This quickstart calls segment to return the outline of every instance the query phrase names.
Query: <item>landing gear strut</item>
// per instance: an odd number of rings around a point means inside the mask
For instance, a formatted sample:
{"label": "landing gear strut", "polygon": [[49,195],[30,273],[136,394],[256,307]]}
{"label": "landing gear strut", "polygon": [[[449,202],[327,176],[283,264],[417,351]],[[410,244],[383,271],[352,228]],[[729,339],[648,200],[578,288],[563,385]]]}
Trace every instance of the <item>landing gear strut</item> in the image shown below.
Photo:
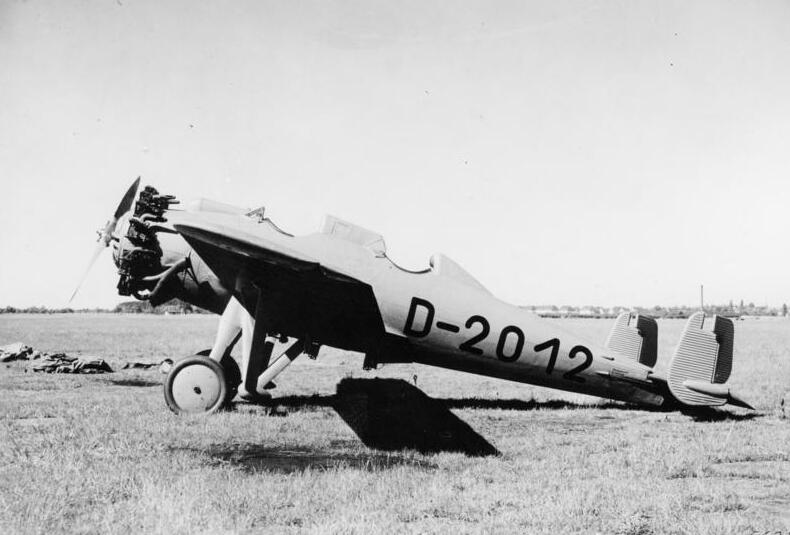
{"label": "landing gear strut", "polygon": [[[261,395],[258,384],[267,385],[293,361],[305,351],[313,358],[318,349],[318,345],[297,340],[275,359],[271,359],[276,339],[267,332],[264,310],[260,298],[256,308],[257,322],[235,298],[231,299],[221,317],[216,339],[213,348],[182,360],[175,364],[166,378],[164,392],[168,407],[177,414],[208,414],[216,412],[228,404],[238,393],[243,397],[253,399]],[[230,355],[231,349],[240,338],[242,342],[242,365],[241,370]]]}

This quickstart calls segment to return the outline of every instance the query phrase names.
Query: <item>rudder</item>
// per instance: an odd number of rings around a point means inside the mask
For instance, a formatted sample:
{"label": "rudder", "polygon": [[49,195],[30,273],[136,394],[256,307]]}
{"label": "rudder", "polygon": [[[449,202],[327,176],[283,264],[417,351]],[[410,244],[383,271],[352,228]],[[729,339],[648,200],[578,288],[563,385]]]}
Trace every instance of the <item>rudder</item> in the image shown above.
{"label": "rudder", "polygon": [[695,406],[719,406],[728,402],[750,408],[750,406],[732,395],[728,386],[724,384],[729,378],[732,369],[734,334],[734,326],[732,320],[718,316],[713,316],[712,328],[706,328],[706,317],[704,312],[696,312],[689,318],[671,362],[667,381],[671,394],[683,404]]}

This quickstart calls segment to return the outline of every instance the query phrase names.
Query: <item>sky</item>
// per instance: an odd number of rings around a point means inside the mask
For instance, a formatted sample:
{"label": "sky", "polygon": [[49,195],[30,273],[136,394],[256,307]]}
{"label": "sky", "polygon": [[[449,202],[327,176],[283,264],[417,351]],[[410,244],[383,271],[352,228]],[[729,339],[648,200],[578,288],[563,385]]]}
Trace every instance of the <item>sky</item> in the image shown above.
{"label": "sky", "polygon": [[[297,235],[316,231],[327,212],[383,234],[392,260],[413,269],[425,268],[431,253],[445,252],[502,299],[519,304],[670,305],[698,303],[700,283],[710,304],[743,300],[772,305],[790,302],[788,233],[790,189],[790,3],[778,1],[383,1],[1,1],[0,6],[0,200],[0,305],[64,307],[93,250],[96,234],[135,177],[181,199],[204,197],[252,208],[263,206],[278,225]],[[115,292],[117,276],[108,251],[96,266],[72,306],[110,306],[122,300]]]}

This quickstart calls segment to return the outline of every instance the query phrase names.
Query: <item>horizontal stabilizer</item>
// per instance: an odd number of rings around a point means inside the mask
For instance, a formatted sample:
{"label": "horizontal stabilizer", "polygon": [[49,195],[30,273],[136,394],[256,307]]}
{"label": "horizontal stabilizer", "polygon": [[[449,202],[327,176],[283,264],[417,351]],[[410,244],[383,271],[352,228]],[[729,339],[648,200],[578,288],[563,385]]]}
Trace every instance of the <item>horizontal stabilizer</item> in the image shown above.
{"label": "horizontal stabilizer", "polygon": [[729,402],[741,406],[750,406],[732,394],[726,383],[730,375],[732,367],[734,334],[734,326],[731,320],[716,315],[707,321],[704,312],[698,312],[690,316],[670,365],[667,384],[674,398],[687,405],[704,406],[718,406]]}
{"label": "horizontal stabilizer", "polygon": [[713,384],[700,381],[691,380],[687,380],[682,383],[687,388],[698,393],[723,399],[727,402],[734,405],[754,410],[752,406],[731,392],[730,387],[725,384]]}
{"label": "horizontal stabilizer", "polygon": [[653,367],[657,359],[657,324],[654,318],[643,315],[634,315],[629,312],[624,312],[618,316],[605,344],[607,348],[622,356],[649,367]]}

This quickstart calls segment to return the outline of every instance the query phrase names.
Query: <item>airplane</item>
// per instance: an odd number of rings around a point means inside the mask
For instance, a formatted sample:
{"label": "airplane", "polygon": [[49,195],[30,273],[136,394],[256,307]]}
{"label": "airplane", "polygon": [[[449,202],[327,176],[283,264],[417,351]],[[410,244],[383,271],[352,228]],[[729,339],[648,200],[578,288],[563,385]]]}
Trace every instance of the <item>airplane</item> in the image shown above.
{"label": "airplane", "polygon": [[[430,258],[429,267],[418,272],[402,268],[388,257],[383,236],[337,217],[326,216],[319,232],[299,237],[285,232],[266,216],[264,208],[251,210],[203,199],[177,210],[178,200],[147,185],[138,195],[139,176],[123,197],[111,219],[99,233],[99,242],[86,274],[101,250],[113,244],[113,258],[119,272],[118,292],[157,305],[176,298],[221,315],[212,349],[176,361],[164,382],[166,405],[177,414],[210,414],[225,408],[236,395],[249,400],[260,399],[275,378],[302,354],[315,359],[322,345],[364,354],[363,365],[367,370],[388,363],[417,363],[632,403],[640,406],[679,409],[733,405],[754,410],[728,386],[733,360],[734,324],[727,318],[696,312],[688,320],[666,373],[656,369],[658,324],[653,317],[626,312],[618,316],[604,345],[593,343],[528,310],[499,300],[457,263],[440,253]],[[241,367],[229,354],[241,340]],[[273,358],[276,343],[290,343],[285,352]]]}

